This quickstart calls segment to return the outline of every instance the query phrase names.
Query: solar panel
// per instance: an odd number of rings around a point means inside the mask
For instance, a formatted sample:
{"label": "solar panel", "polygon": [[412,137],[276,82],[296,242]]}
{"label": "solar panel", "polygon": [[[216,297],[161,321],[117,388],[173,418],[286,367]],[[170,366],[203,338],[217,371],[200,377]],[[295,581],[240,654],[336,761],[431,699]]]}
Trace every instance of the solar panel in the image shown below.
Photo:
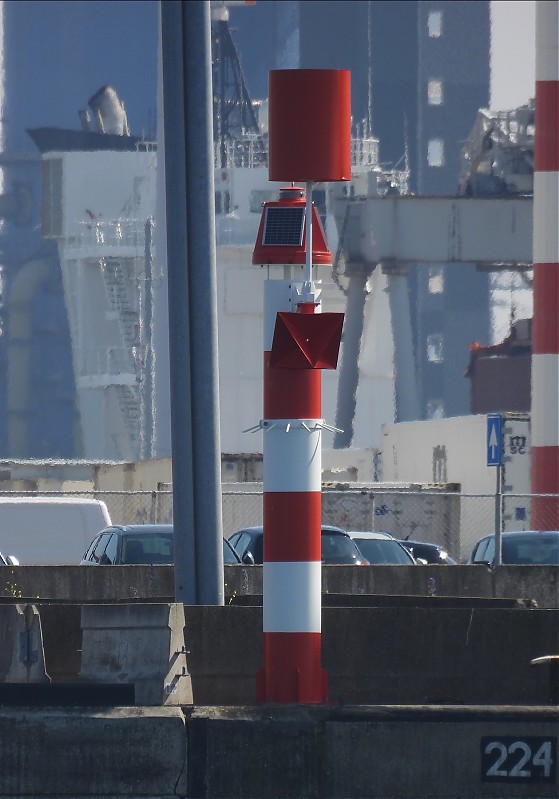
{"label": "solar panel", "polygon": [[266,215],[263,240],[263,246],[302,246],[304,217],[305,207],[289,207],[273,206],[266,209]]}

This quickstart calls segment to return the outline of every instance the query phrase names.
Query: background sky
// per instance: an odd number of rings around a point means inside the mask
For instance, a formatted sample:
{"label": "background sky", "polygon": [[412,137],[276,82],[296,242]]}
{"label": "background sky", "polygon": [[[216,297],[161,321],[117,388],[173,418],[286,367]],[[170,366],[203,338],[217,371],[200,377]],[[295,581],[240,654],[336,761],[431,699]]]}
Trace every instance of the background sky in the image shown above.
{"label": "background sky", "polygon": [[492,39],[491,52],[491,109],[496,110],[508,110],[526,104],[529,99],[535,96],[535,1],[521,0],[492,0],[491,5]]}

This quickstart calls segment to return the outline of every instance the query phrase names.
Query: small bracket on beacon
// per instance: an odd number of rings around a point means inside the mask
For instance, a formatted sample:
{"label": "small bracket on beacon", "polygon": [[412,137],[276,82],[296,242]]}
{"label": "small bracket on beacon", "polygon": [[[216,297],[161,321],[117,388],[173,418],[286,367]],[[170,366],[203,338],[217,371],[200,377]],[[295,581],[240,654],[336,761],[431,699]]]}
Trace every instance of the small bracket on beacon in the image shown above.
{"label": "small bracket on beacon", "polygon": [[244,433],[251,433],[261,431],[259,430],[267,431],[279,428],[284,430],[287,433],[294,429],[303,428],[309,432],[318,429],[323,429],[332,432],[344,432],[343,430],[328,424],[323,420],[265,420],[261,419],[259,423],[242,431]]}

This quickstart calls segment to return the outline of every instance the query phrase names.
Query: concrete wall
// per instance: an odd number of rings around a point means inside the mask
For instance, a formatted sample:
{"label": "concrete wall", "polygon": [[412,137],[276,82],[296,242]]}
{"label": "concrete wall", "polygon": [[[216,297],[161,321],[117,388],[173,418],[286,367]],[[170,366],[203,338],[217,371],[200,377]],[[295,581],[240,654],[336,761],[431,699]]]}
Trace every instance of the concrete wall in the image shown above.
{"label": "concrete wall", "polygon": [[[547,704],[549,700],[549,674],[547,668],[530,666],[531,659],[546,654],[556,654],[559,637],[558,615],[556,611],[500,608],[431,608],[395,607],[322,608],[322,664],[329,674],[329,702],[345,704]],[[185,635],[190,652],[188,665],[195,705],[249,705],[255,702],[255,677],[262,664],[262,612],[260,607],[227,606],[223,608],[197,607],[185,608]]]}
{"label": "concrete wall", "polygon": [[[502,566],[493,571],[484,565],[430,566],[379,566],[365,567],[343,566],[325,566],[322,570],[322,592],[340,594],[401,595],[506,598],[533,600],[540,608],[559,608],[559,568],[552,566]],[[73,566],[29,566],[3,567],[0,571],[0,596],[75,602],[109,602],[124,599],[171,599],[174,595],[174,569],[168,566],[138,566],[89,567]],[[225,566],[225,596],[262,594],[262,568],[257,566]]]}
{"label": "concrete wall", "polygon": [[[333,567],[323,568],[323,661],[330,674],[331,700],[347,703],[437,702],[480,703],[497,702],[508,703],[545,702],[549,692],[547,668],[532,668],[529,660],[542,655],[558,654],[557,571],[555,567],[503,567],[493,572],[483,566],[443,567]],[[0,603],[4,655],[0,663],[3,682],[12,662],[20,631],[13,608],[28,596],[39,611],[46,674],[53,683],[71,683],[81,680],[83,640],[82,603],[103,605],[103,613],[111,615],[110,605],[148,610],[173,600],[173,568],[160,566],[94,568],[72,567],[4,567],[11,594]],[[227,603],[224,607],[186,607],[184,642],[189,653],[187,661],[195,704],[252,704],[255,695],[254,678],[262,662],[261,567],[226,567]],[[115,683],[122,679],[122,665],[110,650],[106,661],[117,664],[109,674]],[[108,651],[121,639],[113,623]]]}
{"label": "concrete wall", "polygon": [[[342,599],[339,606],[323,606],[322,615],[323,665],[329,673],[329,697],[332,702],[347,704],[438,703],[469,704],[547,704],[550,694],[550,676],[547,666],[532,667],[530,661],[538,656],[558,654],[559,614],[554,610],[540,610],[490,603],[457,606],[436,598],[403,603],[392,597],[379,605],[347,607]],[[46,615],[47,622],[42,625],[45,669],[52,684],[86,681],[136,685],[137,697],[146,679],[156,699],[137,704],[162,704],[168,671],[177,672],[176,654],[181,648],[176,642],[169,648],[165,629],[149,629],[154,611],[170,607],[166,604],[120,603],[115,606],[86,606],[80,615],[68,613],[69,605],[37,605],[40,616]],[[184,645],[187,651],[186,664],[195,705],[254,705],[256,675],[262,664],[262,606],[233,604],[220,607],[199,606],[185,607]],[[19,634],[14,626],[3,629],[4,646],[17,652]],[[91,613],[103,616],[92,629]],[[163,642],[160,653],[154,650],[157,635]],[[152,689],[159,672],[161,676],[159,688]],[[128,622],[132,614],[136,620],[134,626]]]}
{"label": "concrete wall", "polygon": [[[94,478],[94,488],[101,491],[120,490],[130,491],[137,490],[156,490],[161,487],[172,489],[172,458],[160,458],[146,461],[141,461],[134,463],[110,464],[100,465],[96,468]],[[262,482],[262,453],[221,453],[221,471],[223,484],[234,482]]]}
{"label": "concrete wall", "polygon": [[[193,697],[191,707],[62,707],[0,706],[0,796],[8,798],[53,796],[172,799],[284,799],[310,797],[329,799],[546,799],[557,796],[557,707],[549,707],[550,689],[548,669],[529,665],[532,658],[557,651],[558,611],[509,606],[514,603],[474,600],[459,607],[441,597],[379,598],[379,607],[323,607],[322,663],[329,676],[329,702],[323,706],[255,706],[255,676],[262,663],[262,608],[257,606],[185,607],[184,638]],[[531,778],[523,782],[487,781],[483,766],[487,741],[535,741],[532,756],[546,739],[554,765],[549,780],[542,780],[543,766],[530,760],[525,765]],[[70,644],[82,648],[76,626],[76,606],[37,603],[36,608],[49,621],[42,624],[46,669],[52,681],[57,681],[51,653]],[[132,631],[137,661],[141,665],[142,645],[154,646],[154,636],[143,639],[136,631],[165,603],[86,607],[86,616],[99,611],[120,618],[123,637]],[[127,658],[118,659],[117,624],[108,646],[97,637],[97,663],[106,663],[105,675],[95,672],[95,679],[117,682],[132,678]],[[0,607],[3,647],[0,660],[4,677],[14,658],[2,657],[3,651],[16,652],[21,627],[13,621],[14,599]],[[167,658],[177,646],[165,639]],[[133,630],[129,616],[140,619]]]}
{"label": "concrete wall", "polygon": [[523,740],[534,735],[556,740],[557,726],[556,711],[550,708],[358,707],[269,706],[260,708],[154,708],[0,708],[0,760],[2,797],[85,797],[172,799],[300,799],[305,796],[318,799],[427,799],[434,797],[457,799],[556,799],[557,780],[537,780],[543,770],[528,762],[532,780],[516,783],[483,780],[482,757],[485,739]]}

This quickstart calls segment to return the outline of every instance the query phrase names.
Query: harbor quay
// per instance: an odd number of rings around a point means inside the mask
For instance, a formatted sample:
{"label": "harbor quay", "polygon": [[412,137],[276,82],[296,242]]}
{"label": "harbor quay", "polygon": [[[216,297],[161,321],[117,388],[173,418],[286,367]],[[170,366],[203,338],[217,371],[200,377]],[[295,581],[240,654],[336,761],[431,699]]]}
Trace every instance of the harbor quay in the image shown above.
{"label": "harbor quay", "polygon": [[[545,799],[558,795],[557,771],[559,727],[556,660],[559,637],[556,567],[501,567],[502,571],[470,566],[412,568],[405,594],[406,567],[324,567],[322,601],[322,664],[328,675],[328,696],[324,704],[256,704],[256,677],[262,665],[262,612],[261,571],[257,566],[226,569],[227,598],[224,606],[185,606],[173,601],[172,567],[112,567],[102,587],[102,569],[89,569],[80,586],[73,567],[14,567],[10,572],[14,594],[0,601],[0,797],[19,797],[170,797],[230,799],[361,799],[493,799]],[[55,598],[47,587],[55,583],[61,587]]]}
{"label": "harbor quay", "polygon": [[[229,707],[1,708],[0,715],[2,797],[121,797],[250,799],[331,799],[434,797],[478,798],[557,797],[556,768],[550,761],[546,772],[546,743],[557,740],[557,715],[552,708],[476,706],[307,706]],[[521,742],[523,751],[531,752],[522,782],[509,776],[518,761],[515,751],[499,764],[501,748],[510,749],[513,742]]]}

